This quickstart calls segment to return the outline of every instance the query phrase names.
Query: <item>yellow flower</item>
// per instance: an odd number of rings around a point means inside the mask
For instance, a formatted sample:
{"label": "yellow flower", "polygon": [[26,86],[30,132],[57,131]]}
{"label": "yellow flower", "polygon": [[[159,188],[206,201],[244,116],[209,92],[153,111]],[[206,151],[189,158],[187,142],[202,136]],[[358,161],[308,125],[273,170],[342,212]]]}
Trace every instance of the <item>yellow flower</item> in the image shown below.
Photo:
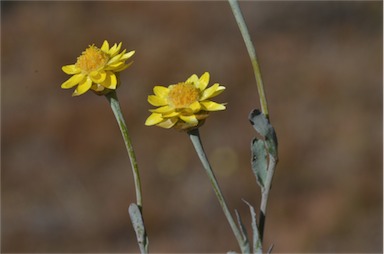
{"label": "yellow flower", "polygon": [[161,86],[155,86],[153,90],[155,95],[148,95],[148,102],[152,105],[158,107],[149,111],[153,113],[146,120],[145,125],[149,126],[156,125],[160,127],[167,128],[175,127],[176,129],[185,130],[190,130],[199,126],[204,123],[205,120],[208,116],[210,111],[217,111],[226,109],[225,105],[211,101],[209,99],[218,95],[224,91],[225,87],[216,83],[207,89],[210,76],[208,72],[206,72],[199,78],[194,74],[185,81],[165,87]]}
{"label": "yellow flower", "polygon": [[98,94],[103,94],[107,93],[111,90],[115,90],[119,84],[117,73],[124,70],[133,63],[125,63],[135,52],[134,50],[126,53],[126,49],[119,53],[122,45],[121,41],[117,46],[116,42],[110,49],[108,41],[105,40],[100,48],[93,45],[91,45],[77,58],[77,62],[75,64],[63,66],[62,70],[66,73],[73,76],[66,81],[61,86],[61,88],[68,89],[77,85],[77,87],[72,95],[77,96],[83,94],[91,89]]}

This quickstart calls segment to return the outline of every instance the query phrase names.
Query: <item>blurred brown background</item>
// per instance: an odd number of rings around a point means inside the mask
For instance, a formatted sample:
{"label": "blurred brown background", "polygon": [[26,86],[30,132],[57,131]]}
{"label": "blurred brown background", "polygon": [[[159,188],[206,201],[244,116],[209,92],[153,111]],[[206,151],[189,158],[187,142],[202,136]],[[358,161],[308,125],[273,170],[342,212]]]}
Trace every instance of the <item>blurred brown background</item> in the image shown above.
{"label": "blurred brown background", "polygon": [[[201,130],[204,144],[231,210],[238,209],[246,225],[250,225],[249,211],[242,198],[259,208],[260,192],[250,168],[250,142],[255,133],[247,118],[250,111],[259,105],[254,77],[244,43],[227,2],[2,2],[1,6],[2,114],[1,185],[2,215],[1,228],[2,252],[139,252],[127,212],[128,205],[135,200],[131,169],[119,130],[106,100],[91,93],[75,98],[71,97],[71,91],[61,89],[59,85],[69,77],[61,71],[61,66],[74,63],[78,55],[91,43],[101,46],[104,39],[114,42],[123,42],[123,48],[136,51],[133,66],[121,74],[122,85],[118,92],[136,152],[142,176],[145,220],[150,240],[150,252],[215,252],[238,251],[238,247],[199,161],[186,134],[144,125],[150,106],[146,100],[154,85],[167,85],[184,80],[192,74],[211,73],[211,84],[218,82],[228,88],[216,101],[229,103],[226,111],[212,114]],[[383,192],[382,135],[382,49],[382,2],[240,2],[242,9],[259,57],[270,109],[271,120],[278,134],[280,161],[277,168],[268,208],[265,245],[275,244],[274,253],[289,252],[382,252],[382,196]]]}

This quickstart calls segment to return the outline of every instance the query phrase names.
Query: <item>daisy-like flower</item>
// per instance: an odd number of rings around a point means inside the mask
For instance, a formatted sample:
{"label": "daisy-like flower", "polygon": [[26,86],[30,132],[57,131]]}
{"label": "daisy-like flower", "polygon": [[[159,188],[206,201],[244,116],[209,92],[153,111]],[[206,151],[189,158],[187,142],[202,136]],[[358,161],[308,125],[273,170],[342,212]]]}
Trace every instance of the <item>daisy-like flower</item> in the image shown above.
{"label": "daisy-like flower", "polygon": [[73,76],[66,81],[61,86],[61,88],[68,89],[77,86],[72,96],[77,96],[83,94],[91,89],[98,94],[106,94],[111,90],[115,90],[119,84],[117,73],[122,71],[131,65],[133,62],[127,63],[125,62],[136,52],[134,51],[126,52],[126,50],[120,51],[122,45],[121,41],[117,46],[116,42],[112,47],[109,47],[109,43],[105,40],[100,48],[93,45],[91,45],[77,58],[77,62],[75,64],[63,66],[62,70],[66,73]]}
{"label": "daisy-like flower", "polygon": [[161,86],[155,86],[153,90],[155,95],[148,95],[148,102],[152,105],[158,107],[149,111],[153,113],[146,120],[145,125],[149,126],[156,125],[160,127],[167,128],[175,127],[177,129],[187,131],[198,127],[203,124],[205,120],[208,116],[210,111],[216,111],[223,110],[226,108],[224,104],[217,103],[209,100],[223,92],[226,88],[216,83],[207,89],[210,76],[208,72],[206,72],[199,78],[194,74],[185,81],[165,87]]}

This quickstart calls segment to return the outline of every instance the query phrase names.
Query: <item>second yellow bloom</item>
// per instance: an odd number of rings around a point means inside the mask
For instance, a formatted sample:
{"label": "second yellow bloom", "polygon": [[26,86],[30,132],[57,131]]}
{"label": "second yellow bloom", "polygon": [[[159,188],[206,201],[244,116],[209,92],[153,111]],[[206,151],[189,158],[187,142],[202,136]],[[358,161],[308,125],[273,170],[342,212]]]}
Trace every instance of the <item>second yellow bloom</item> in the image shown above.
{"label": "second yellow bloom", "polygon": [[160,127],[167,128],[175,127],[175,128],[183,130],[189,130],[201,125],[208,116],[210,111],[217,111],[226,109],[225,105],[211,101],[210,99],[222,93],[226,88],[216,83],[207,89],[210,77],[209,72],[205,72],[200,78],[194,74],[185,81],[165,87],[161,86],[155,86],[153,90],[155,95],[148,95],[148,102],[152,105],[158,108],[149,111],[153,113],[146,120],[145,125],[149,126],[156,125]]}

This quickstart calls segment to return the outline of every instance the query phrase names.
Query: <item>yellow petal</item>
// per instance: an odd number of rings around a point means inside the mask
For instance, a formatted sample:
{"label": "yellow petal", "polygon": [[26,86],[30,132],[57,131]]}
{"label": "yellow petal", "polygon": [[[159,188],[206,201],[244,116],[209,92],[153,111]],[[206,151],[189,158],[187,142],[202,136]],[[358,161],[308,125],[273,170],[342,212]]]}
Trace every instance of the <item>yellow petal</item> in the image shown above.
{"label": "yellow petal", "polygon": [[133,62],[131,62],[127,64],[123,63],[125,64],[120,66],[121,67],[115,68],[112,70],[115,72],[120,72],[124,70],[130,66]]}
{"label": "yellow petal", "polygon": [[105,81],[107,75],[105,71],[95,71],[91,73],[90,72],[90,77],[93,82],[99,84]]}
{"label": "yellow petal", "polygon": [[212,97],[212,96],[217,89],[218,89],[219,85],[217,82],[216,84],[215,84],[207,89],[204,90],[200,99],[201,100],[205,100]]}
{"label": "yellow petal", "polygon": [[76,89],[72,95],[73,96],[78,96],[83,94],[89,90],[91,88],[92,84],[92,80],[90,78],[86,78],[85,81],[79,84]]}
{"label": "yellow petal", "polygon": [[163,106],[167,104],[167,100],[163,98],[153,95],[149,95],[148,98],[148,102],[154,106]]}
{"label": "yellow petal", "polygon": [[110,64],[107,65],[105,69],[106,70],[111,70],[115,71],[122,68],[123,66],[124,68],[125,62],[119,61],[118,62]]}
{"label": "yellow petal", "polygon": [[116,51],[117,47],[117,44],[116,43],[114,44],[113,45],[109,50],[109,53],[113,53],[111,52]]}
{"label": "yellow petal", "polygon": [[199,110],[200,112],[201,107],[200,103],[197,101],[193,102],[189,107],[192,111],[194,113],[198,112]]}
{"label": "yellow petal", "polygon": [[108,53],[109,49],[109,44],[107,40],[104,40],[104,41],[101,48],[102,51]]}
{"label": "yellow petal", "polygon": [[100,83],[101,85],[109,89],[116,89],[117,83],[117,79],[116,75],[112,72],[110,71],[106,71],[106,77],[104,81]]}
{"label": "yellow petal", "polygon": [[169,90],[168,88],[161,86],[155,86],[153,90],[156,96],[163,98],[166,98],[164,97],[168,96]]}
{"label": "yellow petal", "polygon": [[179,117],[185,122],[194,126],[196,126],[198,123],[198,121],[195,115],[186,116],[180,115]]}
{"label": "yellow petal", "polygon": [[168,129],[172,127],[177,123],[178,119],[176,118],[172,118],[168,119],[164,121],[157,124],[157,126],[164,128],[167,128]]}
{"label": "yellow petal", "polygon": [[164,120],[162,117],[162,115],[157,113],[152,113],[146,120],[145,125],[148,126],[156,125],[157,124]]}
{"label": "yellow petal", "polygon": [[180,115],[180,113],[175,111],[165,114],[163,114],[163,117],[166,118],[170,118],[175,117],[179,115]]}
{"label": "yellow petal", "polygon": [[207,72],[206,72],[200,77],[199,81],[199,85],[198,87],[201,91],[205,91],[204,90],[207,86],[209,82],[210,76],[211,75]]}
{"label": "yellow petal", "polygon": [[196,74],[191,75],[188,79],[187,79],[185,83],[190,83],[197,84],[199,80]]}
{"label": "yellow petal", "polygon": [[213,94],[209,97],[207,98],[211,98],[216,96],[222,93],[226,88],[223,86],[219,86]]}
{"label": "yellow petal", "polygon": [[160,108],[150,110],[151,112],[156,113],[164,114],[168,114],[173,111],[174,111],[174,109],[170,107],[167,104],[166,106],[158,107]]}
{"label": "yellow petal", "polygon": [[218,95],[222,93],[226,88],[223,86],[221,86],[217,83],[215,84],[209,88],[203,91],[202,95],[200,99],[200,100],[204,100],[209,99]]}
{"label": "yellow petal", "polygon": [[74,65],[67,65],[62,67],[62,69],[66,74],[70,74],[71,75],[76,74],[82,71],[78,68],[73,64]]}
{"label": "yellow petal", "polygon": [[110,49],[108,53],[109,53],[111,57],[114,57],[119,51],[122,45],[121,41],[117,46],[116,42]]}
{"label": "yellow petal", "polygon": [[222,104],[217,103],[210,101],[204,101],[200,102],[203,108],[208,111],[217,111],[226,109],[226,107]]}
{"label": "yellow petal", "polygon": [[123,55],[124,54],[119,54],[114,56],[108,61],[108,65],[110,65],[114,64],[118,62],[124,63],[125,62],[121,61],[121,59]]}
{"label": "yellow petal", "polygon": [[66,81],[61,85],[61,88],[66,89],[72,88],[73,87],[80,83],[84,79],[85,75],[84,75],[80,73],[80,74],[73,75],[73,76]]}
{"label": "yellow petal", "polygon": [[124,54],[121,59],[124,60],[126,60],[133,56],[135,53],[134,49],[133,51],[131,51],[127,53]]}

